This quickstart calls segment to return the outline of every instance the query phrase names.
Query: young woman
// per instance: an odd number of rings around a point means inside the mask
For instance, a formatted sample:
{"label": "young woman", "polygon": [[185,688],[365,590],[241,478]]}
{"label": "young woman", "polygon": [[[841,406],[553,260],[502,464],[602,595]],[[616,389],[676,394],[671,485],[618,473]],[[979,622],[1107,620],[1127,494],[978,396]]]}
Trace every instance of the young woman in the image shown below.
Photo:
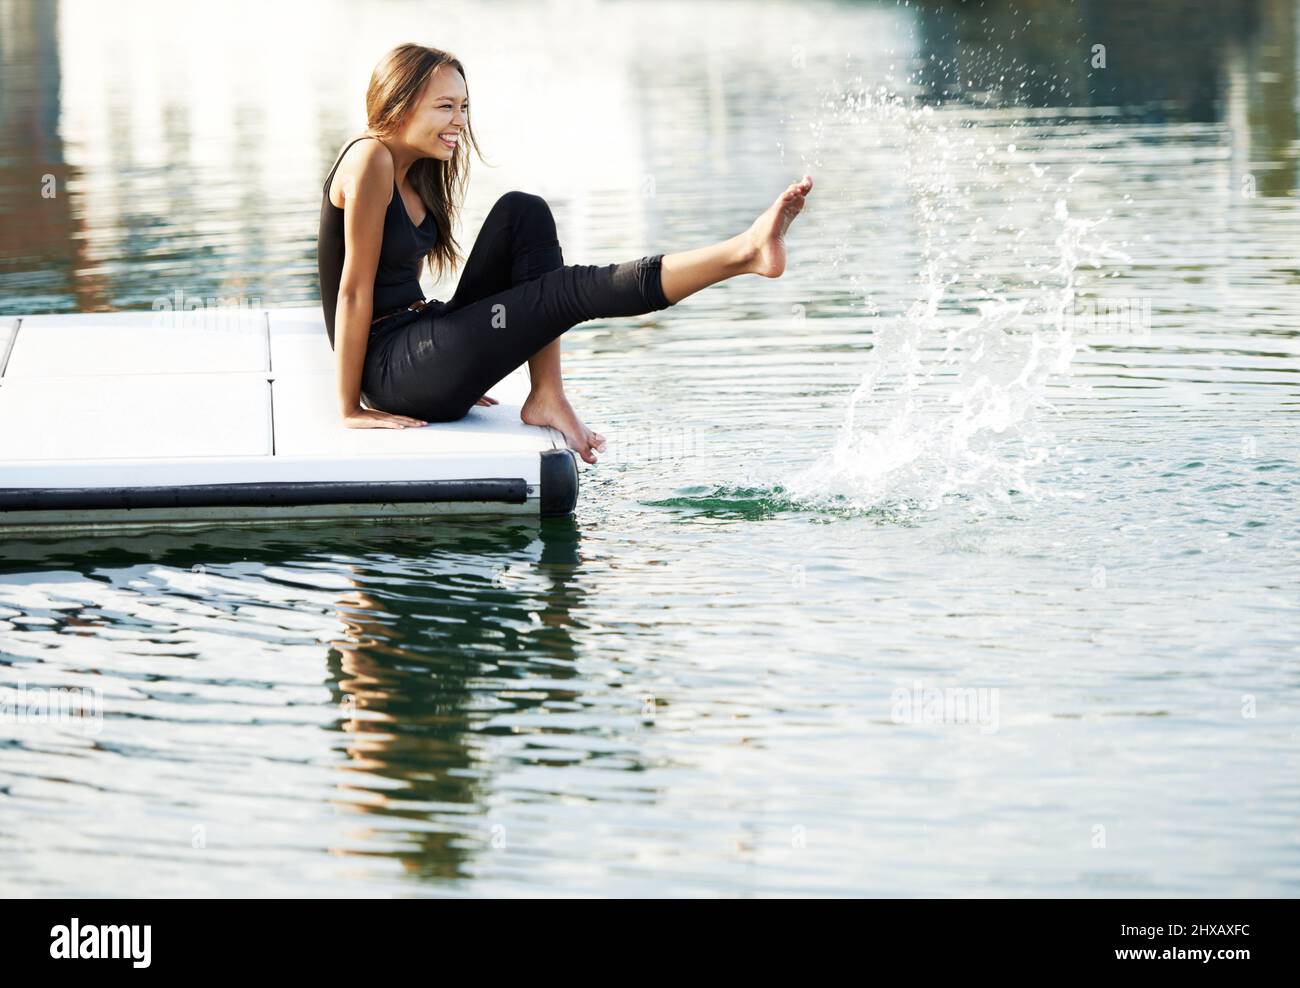
{"label": "young woman", "polygon": [[454,270],[460,258],[452,228],[468,176],[469,146],[479,151],[469,121],[469,100],[464,68],[458,59],[438,49],[406,43],[387,54],[374,71],[366,96],[368,131],[345,146],[325,182],[318,239],[318,266],[327,331],[337,358],[337,388],[343,425],[353,428],[403,428],[462,418],[474,404],[495,404],[485,391],[527,360],[532,389],[520,413],[525,423],[554,426],[585,461],[593,464],[606,439],[584,425],[566,398],[561,375],[559,335],[575,324],[597,318],[640,314],[663,309],[714,283],[746,273],[779,278],[785,267],[784,235],[812,188],[811,176],[791,185],[745,232],[710,246],[601,266],[565,265],[551,212],[542,197],[517,191],[502,195],[488,214],[450,301],[423,300],[418,276],[425,257],[438,275]]}

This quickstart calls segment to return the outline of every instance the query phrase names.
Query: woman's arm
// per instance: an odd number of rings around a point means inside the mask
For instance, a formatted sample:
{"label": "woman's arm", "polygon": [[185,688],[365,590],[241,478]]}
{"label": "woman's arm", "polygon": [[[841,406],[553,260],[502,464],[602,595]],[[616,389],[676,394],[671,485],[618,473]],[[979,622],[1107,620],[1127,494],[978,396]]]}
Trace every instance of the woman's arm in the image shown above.
{"label": "woman's arm", "polygon": [[382,243],[384,219],[394,188],[394,167],[390,152],[379,141],[363,141],[349,150],[336,175],[343,200],[345,255],[336,307],[335,326],[336,381],[340,412],[344,425],[353,428],[397,428],[425,425],[421,420],[360,407],[361,384],[373,309],[373,289]]}

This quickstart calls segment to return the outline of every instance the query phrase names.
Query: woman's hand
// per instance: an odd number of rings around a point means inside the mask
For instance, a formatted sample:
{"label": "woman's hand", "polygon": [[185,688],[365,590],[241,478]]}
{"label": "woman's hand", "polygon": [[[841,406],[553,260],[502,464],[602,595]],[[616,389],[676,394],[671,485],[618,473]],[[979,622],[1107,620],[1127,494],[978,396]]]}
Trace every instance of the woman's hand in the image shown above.
{"label": "woman's hand", "polygon": [[345,414],[343,418],[343,427],[361,429],[398,429],[425,426],[426,422],[415,418],[385,412],[378,410],[358,407]]}
{"label": "woman's hand", "polygon": [[487,395],[483,396],[474,403],[479,406],[489,406],[499,404],[498,400]]}

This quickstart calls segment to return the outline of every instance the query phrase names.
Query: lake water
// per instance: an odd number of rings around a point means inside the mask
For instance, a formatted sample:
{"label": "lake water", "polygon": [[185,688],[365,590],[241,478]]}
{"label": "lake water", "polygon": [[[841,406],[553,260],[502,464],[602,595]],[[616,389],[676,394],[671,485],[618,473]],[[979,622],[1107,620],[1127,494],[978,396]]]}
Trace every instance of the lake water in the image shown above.
{"label": "lake water", "polygon": [[[569,263],[606,263],[730,237],[805,170],[818,184],[792,235],[784,279],[738,278],[645,318],[587,322],[564,336],[573,402],[612,441],[601,465],[584,471],[576,518],[536,524],[452,523],[5,541],[0,555],[0,891],[12,895],[623,895],[1294,896],[1300,888],[1300,250],[1297,246],[1296,6],[1289,2],[1125,5],[1040,2],[963,15],[938,4],[437,4],[395,3],[115,7],[0,2],[0,314],[143,308],[176,292],[274,307],[316,303],[315,225],[324,173],[359,120],[366,76],[380,52],[409,36],[454,50],[466,61],[476,130],[495,169],[474,161],[462,247],[500,193],[518,187],[548,197]],[[48,721],[21,713],[53,687],[101,690],[95,716]]]}

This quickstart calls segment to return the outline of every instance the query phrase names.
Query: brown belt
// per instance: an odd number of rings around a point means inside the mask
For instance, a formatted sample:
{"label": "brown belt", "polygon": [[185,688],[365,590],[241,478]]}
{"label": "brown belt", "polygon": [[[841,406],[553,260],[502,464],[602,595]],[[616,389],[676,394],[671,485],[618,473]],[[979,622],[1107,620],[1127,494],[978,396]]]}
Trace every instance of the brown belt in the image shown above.
{"label": "brown belt", "polygon": [[433,299],[423,299],[407,306],[389,313],[387,313],[372,320],[371,327],[382,321],[406,312],[420,312],[432,303]]}

